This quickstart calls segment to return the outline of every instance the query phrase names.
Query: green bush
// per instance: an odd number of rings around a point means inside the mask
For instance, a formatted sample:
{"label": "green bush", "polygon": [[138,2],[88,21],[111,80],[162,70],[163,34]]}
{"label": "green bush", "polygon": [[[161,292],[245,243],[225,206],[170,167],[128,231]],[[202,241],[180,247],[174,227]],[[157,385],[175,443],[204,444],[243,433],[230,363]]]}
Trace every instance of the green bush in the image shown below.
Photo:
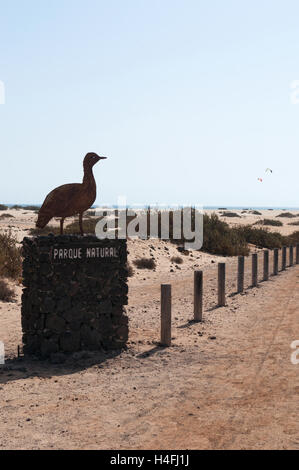
{"label": "green bush", "polygon": [[297,231],[293,233],[287,237],[287,241],[288,243],[286,244],[290,245],[294,245],[299,244],[299,231]]}
{"label": "green bush", "polygon": [[0,211],[7,210],[8,210],[8,206],[1,204],[0,205]]}
{"label": "green bush", "polygon": [[212,214],[211,216],[205,214],[203,217],[203,245],[202,250],[212,254],[215,254],[225,256],[235,256],[240,255],[247,256],[249,253],[247,242],[243,234],[239,232],[238,228],[232,228],[225,222],[220,220],[216,214]]}
{"label": "green bush", "polygon": [[255,228],[251,226],[247,225],[248,226],[240,226],[236,229],[241,237],[245,239],[247,243],[253,244],[259,248],[266,248],[270,249],[279,248],[283,246],[285,241],[285,237],[284,237],[279,233],[275,232],[271,232],[266,229],[262,228]]}

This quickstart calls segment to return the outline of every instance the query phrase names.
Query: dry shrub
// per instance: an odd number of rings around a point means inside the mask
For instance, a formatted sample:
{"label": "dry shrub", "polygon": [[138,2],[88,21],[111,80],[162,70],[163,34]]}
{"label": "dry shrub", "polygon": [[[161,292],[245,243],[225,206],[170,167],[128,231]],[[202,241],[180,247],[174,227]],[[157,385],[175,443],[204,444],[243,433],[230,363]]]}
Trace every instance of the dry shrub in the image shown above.
{"label": "dry shrub", "polygon": [[184,260],[180,257],[176,256],[175,256],[171,258],[171,262],[177,264],[182,264]]}
{"label": "dry shrub", "polygon": [[50,234],[51,233],[55,235],[59,235],[60,231],[60,228],[55,226],[47,225],[47,226],[41,229],[42,228],[32,228],[29,230],[29,234],[33,236],[46,236]]}
{"label": "dry shrub", "polygon": [[9,233],[2,233],[0,236],[0,276],[1,276],[13,279],[17,279],[21,276],[22,268],[22,262],[21,249],[17,247],[17,242],[15,238]]}
{"label": "dry shrub", "polygon": [[295,218],[296,216],[296,215],[289,212],[284,212],[278,215],[277,216],[277,217],[284,218]]}
{"label": "dry shrub", "polygon": [[14,218],[14,216],[10,214],[6,213],[0,215],[0,219]]}
{"label": "dry shrub", "polygon": [[256,225],[260,225],[273,226],[283,226],[283,224],[282,222],[278,220],[268,219],[263,219],[265,220],[261,220],[257,222],[256,221]]}
{"label": "dry shrub", "polygon": [[156,268],[156,264],[154,260],[151,258],[141,258],[139,259],[133,261],[133,262],[135,266],[139,269],[147,269],[152,270]]}
{"label": "dry shrub", "polygon": [[21,207],[25,210],[29,210],[32,211],[37,212],[39,211],[41,206],[35,205],[28,205]]}
{"label": "dry shrub", "polygon": [[224,217],[237,218],[239,218],[242,217],[238,214],[234,212],[223,212],[221,216]]}
{"label": "dry shrub", "polygon": [[0,279],[0,301],[9,302],[11,302],[14,298],[14,290],[9,287],[8,283],[4,279]]}
{"label": "dry shrub", "polygon": [[134,275],[134,270],[131,264],[129,263],[127,263],[127,273],[128,277],[133,277]]}
{"label": "dry shrub", "polygon": [[[47,235],[51,233],[55,235],[60,235],[60,226],[54,226],[48,225],[42,229],[38,228],[34,228],[30,229],[30,235],[36,236],[43,235]],[[95,229],[96,225],[100,218],[92,218],[87,215],[87,218],[83,219],[83,230],[85,234],[95,234]],[[79,220],[77,219],[67,225],[64,225],[64,234],[80,234]]]}

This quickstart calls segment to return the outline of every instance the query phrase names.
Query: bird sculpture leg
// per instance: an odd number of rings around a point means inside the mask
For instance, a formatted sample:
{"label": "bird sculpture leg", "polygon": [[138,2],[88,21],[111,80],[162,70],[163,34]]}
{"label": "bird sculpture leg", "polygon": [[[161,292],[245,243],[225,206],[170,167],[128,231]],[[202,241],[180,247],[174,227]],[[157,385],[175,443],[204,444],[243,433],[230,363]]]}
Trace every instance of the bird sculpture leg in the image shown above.
{"label": "bird sculpture leg", "polygon": [[81,236],[85,235],[84,234],[83,229],[83,220],[82,222],[83,217],[83,213],[80,213],[79,216],[79,223]]}
{"label": "bird sculpture leg", "polygon": [[60,223],[60,235],[63,235],[63,228],[64,218],[61,218]]}

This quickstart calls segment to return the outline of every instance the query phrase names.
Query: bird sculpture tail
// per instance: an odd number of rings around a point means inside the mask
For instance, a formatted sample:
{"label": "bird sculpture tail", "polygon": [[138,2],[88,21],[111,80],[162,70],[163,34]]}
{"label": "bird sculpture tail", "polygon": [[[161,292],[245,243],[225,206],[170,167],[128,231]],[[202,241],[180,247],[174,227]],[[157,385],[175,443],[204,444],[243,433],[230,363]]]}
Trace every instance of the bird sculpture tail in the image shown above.
{"label": "bird sculpture tail", "polygon": [[38,215],[38,219],[36,223],[36,227],[42,229],[46,226],[51,219],[53,217],[43,213],[39,213]]}

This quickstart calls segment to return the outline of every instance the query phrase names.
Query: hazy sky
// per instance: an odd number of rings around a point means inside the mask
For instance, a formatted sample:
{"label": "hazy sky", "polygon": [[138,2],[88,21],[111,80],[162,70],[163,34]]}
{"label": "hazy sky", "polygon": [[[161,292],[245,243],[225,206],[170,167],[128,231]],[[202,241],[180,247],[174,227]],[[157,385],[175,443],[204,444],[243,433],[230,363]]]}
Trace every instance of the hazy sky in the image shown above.
{"label": "hazy sky", "polygon": [[[284,0],[225,0],[50,0],[0,0],[0,79],[5,85],[5,104],[0,105],[0,203],[40,203],[51,189],[61,184],[80,181],[82,177],[82,158],[90,150],[110,158],[94,167],[98,191],[97,205],[103,202],[116,203],[118,195],[126,195],[129,203],[185,203],[226,206],[298,206],[299,144],[299,106],[291,103],[291,83],[299,78],[299,2]],[[265,176],[267,166],[274,170],[273,176]],[[266,178],[262,184],[257,181],[258,177]]]}

